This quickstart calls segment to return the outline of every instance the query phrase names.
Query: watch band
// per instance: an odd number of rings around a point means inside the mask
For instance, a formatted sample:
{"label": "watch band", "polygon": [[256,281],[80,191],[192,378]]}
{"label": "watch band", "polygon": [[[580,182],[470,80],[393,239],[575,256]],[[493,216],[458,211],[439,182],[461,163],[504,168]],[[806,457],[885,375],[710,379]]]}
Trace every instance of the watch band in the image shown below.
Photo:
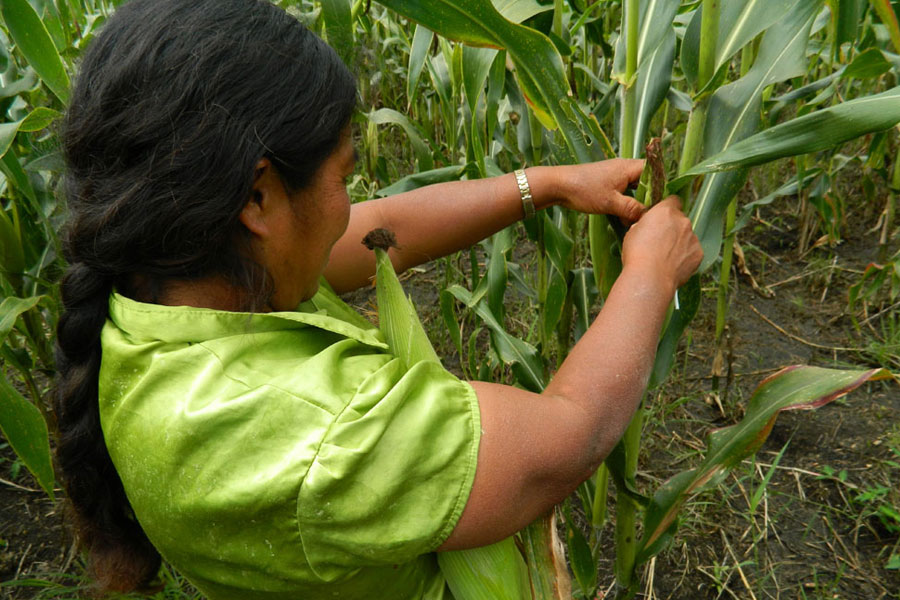
{"label": "watch band", "polygon": [[519,169],[514,171],[520,193],[524,214],[524,218],[527,219],[534,217],[536,213],[534,202],[529,183],[526,175],[524,169]]}

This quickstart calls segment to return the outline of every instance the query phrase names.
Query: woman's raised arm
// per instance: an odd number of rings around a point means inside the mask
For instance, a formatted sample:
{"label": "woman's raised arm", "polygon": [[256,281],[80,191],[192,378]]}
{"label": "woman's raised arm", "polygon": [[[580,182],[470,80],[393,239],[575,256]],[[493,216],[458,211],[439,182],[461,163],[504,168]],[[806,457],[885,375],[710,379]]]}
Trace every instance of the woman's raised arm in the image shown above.
{"label": "woman's raised arm", "polygon": [[473,488],[459,523],[439,550],[456,550],[498,542],[533,521],[567,496],[598,467],[622,435],[637,406],[647,384],[665,314],[676,290],[698,268],[703,252],[687,218],[681,213],[678,198],[670,198],[649,211],[626,235],[623,253],[624,267],[599,316],[571,352],[542,395],[507,386],[473,381],[481,412],[482,434]]}
{"label": "woman's raised arm", "polygon": [[[389,252],[397,272],[470,246],[524,217],[523,208],[516,177],[512,173],[493,178],[437,184],[400,194],[353,205],[347,230],[334,246],[324,276],[339,294],[369,284],[374,272],[374,255],[361,244],[363,237],[374,228],[387,228],[394,232],[400,247]],[[643,166],[642,160],[615,159],[586,165],[529,168],[526,172],[537,210],[558,204],[583,212],[615,215],[628,222],[635,222],[643,212],[642,205],[622,194],[629,184],[639,179]]]}

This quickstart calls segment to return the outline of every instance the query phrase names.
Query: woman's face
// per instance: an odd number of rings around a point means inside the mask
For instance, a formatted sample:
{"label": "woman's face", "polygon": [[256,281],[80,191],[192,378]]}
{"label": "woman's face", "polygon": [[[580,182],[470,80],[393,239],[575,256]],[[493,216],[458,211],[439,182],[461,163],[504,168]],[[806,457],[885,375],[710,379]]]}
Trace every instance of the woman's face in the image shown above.
{"label": "woman's face", "polygon": [[302,190],[287,194],[287,209],[276,225],[277,231],[273,244],[266,252],[266,265],[274,281],[275,290],[271,303],[272,310],[294,310],[300,302],[312,297],[318,289],[318,281],[325,268],[334,244],[347,229],[350,213],[350,201],[346,189],[346,178],[353,172],[356,157],[348,127],[342,135],[339,145],[320,167],[310,184]]}

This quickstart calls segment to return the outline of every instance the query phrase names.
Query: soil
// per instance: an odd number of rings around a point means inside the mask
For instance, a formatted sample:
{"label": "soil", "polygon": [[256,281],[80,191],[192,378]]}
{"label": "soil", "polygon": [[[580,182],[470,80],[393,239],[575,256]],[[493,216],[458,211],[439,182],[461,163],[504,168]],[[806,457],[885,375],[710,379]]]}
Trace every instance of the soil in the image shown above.
{"label": "soil", "polygon": [[[671,547],[652,561],[644,572],[640,597],[661,599],[774,598],[900,599],[900,570],[885,569],[890,553],[900,553],[898,534],[877,517],[879,498],[890,498],[896,509],[900,479],[900,459],[890,448],[900,449],[900,387],[895,383],[869,383],[845,398],[812,412],[783,413],[754,462],[748,459],[714,490],[702,494],[683,511],[682,526]],[[868,233],[878,215],[848,212],[841,244],[816,248],[801,257],[796,252],[797,222],[790,200],[764,209],[739,237],[748,269],[763,291],[756,291],[745,273],[733,278],[722,375],[716,395],[710,370],[715,358],[715,287],[708,277],[702,307],[680,349],[671,380],[651,399],[638,482],[647,492],[672,475],[699,463],[708,431],[735,423],[758,382],[785,365],[873,366],[872,353],[864,350],[874,334],[859,335],[847,311],[847,289],[877,257],[876,234]],[[80,574],[82,568],[62,523],[59,508],[42,493],[24,469],[13,478],[13,454],[5,447],[0,452],[0,581],[57,578],[60,573]],[[437,291],[443,286],[445,263],[439,262],[413,272],[405,282],[431,334],[441,337]],[[601,591],[612,588],[612,528],[602,531],[608,557],[600,562]],[[0,597],[15,600],[35,597],[40,587],[2,587]],[[459,358],[448,340],[436,340],[448,368],[459,372]],[[783,449],[783,454],[754,512],[748,510],[755,492]],[[362,290],[347,299],[369,314],[375,302],[372,290]],[[875,331],[894,314],[886,314],[869,322]],[[891,354],[900,357],[896,333]],[[859,498],[872,491],[874,499]]]}

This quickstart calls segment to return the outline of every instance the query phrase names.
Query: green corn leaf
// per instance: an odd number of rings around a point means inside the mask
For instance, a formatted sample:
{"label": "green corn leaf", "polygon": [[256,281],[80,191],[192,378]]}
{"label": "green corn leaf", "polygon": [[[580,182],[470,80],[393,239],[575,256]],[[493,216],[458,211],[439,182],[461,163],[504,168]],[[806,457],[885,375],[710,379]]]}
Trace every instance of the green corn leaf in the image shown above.
{"label": "green corn leaf", "polygon": [[887,129],[900,122],[900,85],[882,93],[849,101],[805,115],[763,131],[730,146],[725,150],[699,164],[670,184],[670,191],[679,189],[697,175],[705,173],[713,173],[763,164],[784,157],[812,153],[832,148],[850,140],[866,134]]}
{"label": "green corn leaf", "polygon": [[388,196],[420,188],[429,185],[451,181],[457,181],[462,177],[470,165],[453,165],[455,166],[443,167],[412,174],[397,181],[391,185],[377,190],[377,195],[381,197]]}
{"label": "green corn leaf", "polygon": [[492,65],[498,53],[494,48],[479,48],[464,46],[462,57],[462,81],[467,102],[471,113],[475,112],[477,101],[483,90]]}
{"label": "green corn leaf", "polygon": [[[723,0],[720,10],[714,72],[718,70],[747,44],[760,34],[782,19],[792,7],[796,6],[799,0]],[[684,73],[692,87],[696,87],[698,78],[701,35],[702,8],[696,11],[687,28],[682,46],[680,63]]]}
{"label": "green corn leaf", "polygon": [[553,4],[542,4],[535,0],[492,0],[495,7],[505,18],[514,23],[520,23],[541,13],[553,10]]}
{"label": "green corn leaf", "polygon": [[[811,26],[822,5],[822,0],[804,1],[797,3],[787,16],[767,31],[762,41],[760,52],[751,70],[741,79],[717,90],[710,100],[707,122],[714,125],[705,128],[704,153],[708,155],[720,152],[755,133],[759,129],[763,90],[770,85],[804,73],[806,69],[805,51]],[[704,251],[701,271],[709,267],[718,256],[721,244],[725,209],[743,185],[746,178],[746,170],[718,173],[708,176],[696,198],[690,215]]]}
{"label": "green corn leaf", "polygon": [[10,333],[20,315],[33,308],[45,297],[42,296],[35,296],[37,297],[24,298],[6,297],[0,305],[0,344],[2,344]]}
{"label": "green corn leaf", "polygon": [[669,94],[675,54],[676,36],[674,31],[670,26],[663,35],[663,39],[650,56],[639,71],[635,89],[636,103],[636,114],[633,132],[621,131],[620,140],[627,135],[632,135],[634,149],[643,149],[646,144],[647,133],[653,118]]}
{"label": "green corn leaf", "polygon": [[832,19],[834,23],[835,41],[837,48],[846,43],[855,43],[858,37],[858,33],[866,2],[866,0],[829,0],[831,5]]}
{"label": "green corn leaf", "polygon": [[462,343],[462,330],[456,315],[454,307],[454,297],[446,290],[442,290],[440,294],[440,304],[443,319],[459,355],[461,364],[464,357]]}
{"label": "green corn leaf", "polygon": [[16,135],[19,131],[28,132],[38,131],[47,127],[57,118],[62,115],[57,111],[43,107],[37,108],[24,118],[18,121],[5,123],[0,124],[0,156],[3,156],[9,149]]}
{"label": "green corn leaf", "polygon": [[579,586],[585,598],[591,598],[597,586],[598,572],[596,563],[589,544],[577,524],[571,516],[571,510],[567,509],[565,514],[566,518],[566,538],[569,559],[575,579]]}
{"label": "green corn leaf", "polygon": [[22,242],[17,231],[16,227],[5,210],[0,209],[0,273],[10,276],[20,278],[25,270],[25,254]]}
{"label": "green corn leaf", "polygon": [[855,56],[851,62],[842,72],[841,77],[845,79],[873,79],[879,77],[893,68],[892,63],[888,61],[883,52],[877,48],[870,48]]}
{"label": "green corn leaf", "polygon": [[434,34],[424,26],[420,25],[416,25],[409,56],[407,79],[407,95],[410,105],[415,103],[418,90],[418,83],[430,48],[433,40]]}
{"label": "green corn leaf", "polygon": [[574,335],[576,343],[582,337],[589,327],[591,322],[591,309],[598,296],[598,290],[595,284],[592,269],[582,268],[571,271],[572,281],[572,288],[573,302],[576,314]]}
{"label": "green corn leaf", "polygon": [[608,296],[613,284],[621,272],[622,267],[618,240],[610,224],[607,215],[589,215],[589,231],[590,251],[595,283],[601,297],[605,300]]}
{"label": "green corn leaf", "polygon": [[708,438],[706,455],[700,467],[676,475],[657,490],[645,512],[643,534],[639,547],[638,563],[645,562],[661,550],[674,533],[678,511],[687,499],[715,480],[722,477],[743,459],[757,451],[769,435],[779,412],[786,410],[807,410],[820,407],[852,391],[867,381],[891,379],[893,375],[882,369],[863,371],[843,371],[804,366],[787,367],[765,380],[758,387],[749,401],[744,418],[736,425],[715,431]]}
{"label": "green corn leaf", "polygon": [[510,335],[499,322],[485,302],[472,303],[472,293],[457,284],[446,289],[458,300],[473,308],[478,316],[490,330],[492,342],[501,360],[511,366],[518,382],[525,388],[535,392],[541,392],[545,386],[543,371],[543,364],[537,350],[529,344]]}
{"label": "green corn leaf", "polygon": [[659,343],[650,380],[649,387],[653,388],[663,383],[671,370],[674,361],[678,343],[686,329],[698,312],[701,300],[700,277],[695,275],[683,286],[678,290],[679,304],[679,309],[673,311]]}
{"label": "green corn leaf", "polygon": [[[544,229],[546,252],[547,256],[552,264],[559,273],[566,273],[568,268],[568,263],[574,249],[574,241],[570,235],[562,229],[562,219],[551,217],[551,211],[542,211],[540,215],[543,221]],[[557,213],[557,217],[561,217],[563,213]]]}
{"label": "green corn leaf", "polygon": [[491,238],[489,261],[485,275],[478,288],[484,287],[490,310],[501,321],[504,317],[505,311],[503,303],[508,281],[508,274],[507,253],[512,249],[514,242],[513,228],[509,227],[495,234]]}
{"label": "green corn leaf", "polygon": [[432,170],[434,166],[430,146],[425,140],[425,136],[417,126],[410,121],[408,117],[391,108],[382,108],[372,111],[366,115],[370,122],[380,125],[392,124],[401,127],[406,134],[412,146],[417,162],[419,172]]}
{"label": "green corn leaf", "polygon": [[484,599],[511,600],[521,600],[532,597],[529,588],[528,573],[524,560],[515,543],[515,539],[511,537],[500,542],[487,546],[462,551],[442,552],[437,554],[438,563],[456,600],[480,600]]}
{"label": "green corn leaf", "polygon": [[[639,25],[637,55],[637,73],[641,73],[644,69],[647,61],[651,60],[657,49],[662,43],[668,40],[671,25],[679,7],[679,3],[668,0],[641,0],[639,8]],[[612,77],[627,87],[634,83],[624,81],[626,66],[626,35],[621,35],[617,42]]]}
{"label": "green corn leaf", "polygon": [[352,67],[354,60],[353,53],[355,47],[353,31],[352,4],[351,0],[321,0],[322,12],[325,28],[325,36],[328,42],[338,53],[345,64]]}
{"label": "green corn leaf", "polygon": [[546,339],[550,339],[558,324],[561,320],[568,291],[566,278],[554,267],[550,268],[548,277],[546,298],[541,310],[543,317],[543,333]]}
{"label": "green corn leaf", "polygon": [[0,429],[15,452],[48,495],[53,499],[54,472],[52,467],[48,428],[40,411],[17,391],[7,379],[5,375],[0,374]]}
{"label": "green corn leaf", "polygon": [[49,33],[38,15],[27,0],[1,0],[0,11],[11,37],[28,62],[47,86],[65,105],[69,102],[69,79],[64,65]]}

